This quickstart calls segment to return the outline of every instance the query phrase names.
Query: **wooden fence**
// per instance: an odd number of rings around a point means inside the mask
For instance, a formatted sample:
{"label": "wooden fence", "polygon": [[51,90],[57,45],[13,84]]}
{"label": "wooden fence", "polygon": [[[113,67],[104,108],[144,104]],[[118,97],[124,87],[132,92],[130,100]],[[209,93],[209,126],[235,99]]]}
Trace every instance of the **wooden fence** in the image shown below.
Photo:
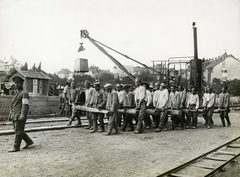
{"label": "wooden fence", "polygon": [[[30,97],[29,104],[30,105],[29,110],[29,115],[42,115],[57,114],[59,110],[60,101],[58,96],[33,96],[35,97]],[[11,103],[13,96],[0,96],[0,119],[1,119],[5,120],[8,117],[11,104]]]}

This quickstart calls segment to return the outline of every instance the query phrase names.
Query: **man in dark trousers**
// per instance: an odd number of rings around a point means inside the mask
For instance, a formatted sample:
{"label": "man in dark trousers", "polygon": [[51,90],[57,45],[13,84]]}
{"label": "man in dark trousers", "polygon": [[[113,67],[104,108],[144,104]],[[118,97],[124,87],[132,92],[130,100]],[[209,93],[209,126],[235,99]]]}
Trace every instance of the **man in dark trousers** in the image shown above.
{"label": "man in dark trousers", "polygon": [[[98,82],[94,84],[95,88],[95,89],[92,96],[90,103],[90,107],[97,108],[105,108],[106,104],[107,98],[106,92],[101,89],[100,84],[99,82]],[[103,117],[104,119],[104,114],[100,113],[93,113],[92,111],[93,128],[94,129],[90,132],[93,133],[98,131],[97,124],[97,120],[99,121],[100,125],[100,132],[104,132],[104,122]]]}
{"label": "man in dark trousers", "polygon": [[13,79],[16,85],[17,91],[12,100],[11,109],[10,107],[9,121],[12,121],[15,134],[15,139],[14,144],[12,149],[7,152],[16,152],[20,150],[20,147],[22,139],[26,142],[26,146],[22,148],[26,150],[29,146],[33,144],[33,142],[29,136],[25,133],[24,128],[25,130],[25,125],[29,108],[29,96],[27,92],[23,90],[23,84],[24,80],[21,77],[15,76]]}
{"label": "man in dark trousers", "polygon": [[146,88],[140,85],[142,84],[142,83],[140,78],[135,78],[135,82],[136,88],[134,91],[134,96],[136,107],[136,108],[134,109],[139,110],[138,117],[138,121],[136,129],[134,132],[136,134],[142,133],[143,131],[143,120],[146,114],[146,102],[147,104]]}
{"label": "man in dark trousers", "polygon": [[219,94],[219,107],[220,117],[222,122],[222,126],[224,127],[226,126],[225,123],[225,118],[227,122],[227,126],[230,127],[231,125],[230,118],[229,120],[229,116],[230,108],[229,110],[230,104],[230,95],[231,94],[227,93],[227,86],[223,86],[222,88],[222,92],[223,93]]}
{"label": "man in dark trousers", "polygon": [[72,108],[72,114],[67,125],[69,126],[71,125],[73,120],[76,118],[77,118],[77,124],[74,125],[79,126],[81,125],[81,123],[80,114],[78,110],[76,108],[75,110],[75,105],[78,101],[79,103],[80,97],[80,90],[76,88],[76,84],[73,80],[71,83],[70,95],[69,104]]}
{"label": "man in dark trousers", "polygon": [[[131,92],[129,92],[129,87],[131,87],[127,84],[123,86],[124,92],[123,90],[123,95],[122,95],[123,97],[122,102],[119,104],[122,104],[123,107],[133,107],[135,106],[134,97],[133,93]],[[133,120],[133,115],[129,114],[124,114],[124,120],[123,125],[121,129],[121,130],[125,132],[126,130],[127,125],[129,124],[130,128],[130,131],[134,131],[134,128],[132,120]]]}

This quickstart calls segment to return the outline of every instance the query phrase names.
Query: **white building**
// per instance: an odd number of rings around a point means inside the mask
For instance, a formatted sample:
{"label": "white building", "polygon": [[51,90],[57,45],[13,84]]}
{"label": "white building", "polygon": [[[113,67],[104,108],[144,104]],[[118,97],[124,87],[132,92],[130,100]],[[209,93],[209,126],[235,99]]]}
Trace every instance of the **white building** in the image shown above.
{"label": "white building", "polygon": [[229,56],[226,52],[221,56],[220,56],[214,60],[213,59],[209,61],[208,62],[204,68],[203,74],[204,80],[205,81],[209,84],[211,84],[213,79],[216,78],[220,79],[223,81],[236,79],[240,79],[240,69],[239,71],[240,64],[240,60],[236,58],[232,55],[230,54]]}

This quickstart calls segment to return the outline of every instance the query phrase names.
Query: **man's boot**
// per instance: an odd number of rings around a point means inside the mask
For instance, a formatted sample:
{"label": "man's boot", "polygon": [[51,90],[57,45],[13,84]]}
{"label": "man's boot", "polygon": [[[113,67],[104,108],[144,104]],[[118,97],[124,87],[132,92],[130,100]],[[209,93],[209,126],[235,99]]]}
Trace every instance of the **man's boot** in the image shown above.
{"label": "man's boot", "polygon": [[93,120],[93,130],[90,132],[93,133],[97,132],[97,120]]}
{"label": "man's boot", "polygon": [[104,132],[105,130],[104,123],[103,119],[99,121],[100,123],[100,132]]}
{"label": "man's boot", "polygon": [[222,126],[225,127],[225,122],[224,118],[221,118]]}
{"label": "man's boot", "polygon": [[34,144],[34,143],[30,137],[25,133],[24,133],[22,138],[26,143],[26,144],[23,148],[23,149],[27,149],[30,145]]}
{"label": "man's boot", "polygon": [[15,135],[15,139],[13,148],[8,151],[9,152],[15,152],[20,151],[20,147],[22,139],[22,135]]}

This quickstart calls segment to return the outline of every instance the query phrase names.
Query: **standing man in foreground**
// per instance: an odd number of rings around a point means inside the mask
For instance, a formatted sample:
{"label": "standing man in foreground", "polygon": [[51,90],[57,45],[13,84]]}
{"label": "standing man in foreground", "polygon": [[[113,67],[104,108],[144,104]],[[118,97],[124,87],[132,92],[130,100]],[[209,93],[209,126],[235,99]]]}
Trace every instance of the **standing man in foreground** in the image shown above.
{"label": "standing man in foreground", "polygon": [[141,87],[141,82],[140,78],[136,78],[135,81],[136,89],[134,91],[135,100],[136,108],[134,109],[139,110],[138,117],[138,121],[136,129],[134,132],[136,134],[142,133],[143,131],[143,120],[146,114],[146,88],[142,86]]}
{"label": "standing man in foreground", "polygon": [[[106,92],[101,89],[100,84],[99,82],[98,82],[94,84],[95,86],[95,91],[93,93],[90,103],[90,107],[97,108],[105,108],[106,104],[107,98]],[[100,125],[100,132],[104,132],[104,122],[103,117],[104,119],[104,114],[102,113],[93,113],[92,111],[93,128],[94,129],[90,132],[93,133],[98,131],[97,120],[99,121]]]}
{"label": "standing man in foreground", "polygon": [[[89,107],[90,105],[90,103],[94,90],[91,86],[90,82],[87,80],[85,82],[85,89],[86,87],[85,94],[85,102],[84,106],[85,106]],[[91,112],[86,112],[86,116],[88,120],[89,126],[85,128],[88,129],[93,129],[93,121],[91,116]]]}
{"label": "standing man in foreground", "polygon": [[111,84],[106,84],[104,87],[107,93],[107,98],[106,109],[110,112],[108,125],[108,129],[106,135],[107,136],[112,134],[112,130],[114,127],[115,131],[115,134],[117,134],[119,133],[119,129],[117,124],[117,120],[118,114],[117,110],[119,107],[119,102],[117,92],[113,90]]}
{"label": "standing man in foreground", "polygon": [[26,142],[26,146],[22,148],[26,150],[29,146],[33,144],[33,142],[30,137],[26,134],[24,130],[25,128],[25,124],[27,119],[27,115],[29,110],[29,96],[27,92],[23,90],[23,84],[24,80],[21,78],[17,76],[16,75],[13,79],[13,80],[15,83],[18,91],[17,92],[15,95],[12,100],[11,109],[10,107],[9,121],[12,121],[15,134],[15,139],[13,148],[7,152],[13,152],[20,151],[20,147],[22,139]]}
{"label": "standing man in foreground", "polygon": [[229,109],[230,103],[230,95],[231,94],[227,93],[227,86],[223,86],[222,88],[222,92],[223,93],[219,94],[219,105],[220,117],[222,122],[222,126],[225,127],[225,118],[227,122],[227,126],[230,127],[231,125],[230,118],[229,120],[229,115],[228,115],[230,111]]}

